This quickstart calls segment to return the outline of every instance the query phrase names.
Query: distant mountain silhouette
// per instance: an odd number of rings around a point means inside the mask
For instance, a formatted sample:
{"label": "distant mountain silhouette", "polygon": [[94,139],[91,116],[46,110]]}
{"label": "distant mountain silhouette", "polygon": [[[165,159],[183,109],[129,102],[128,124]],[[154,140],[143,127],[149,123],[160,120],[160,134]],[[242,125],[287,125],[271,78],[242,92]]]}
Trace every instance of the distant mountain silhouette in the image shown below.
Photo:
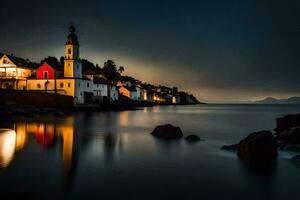
{"label": "distant mountain silhouette", "polygon": [[262,100],[255,101],[254,103],[261,104],[300,104],[300,97],[292,97],[285,99],[277,99],[272,97],[268,97]]}

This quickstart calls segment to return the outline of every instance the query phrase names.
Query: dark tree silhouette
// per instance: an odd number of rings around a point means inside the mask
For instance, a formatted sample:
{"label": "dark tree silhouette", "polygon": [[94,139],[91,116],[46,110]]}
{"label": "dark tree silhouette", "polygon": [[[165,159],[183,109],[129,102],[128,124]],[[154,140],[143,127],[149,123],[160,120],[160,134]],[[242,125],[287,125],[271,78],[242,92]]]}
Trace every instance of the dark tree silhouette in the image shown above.
{"label": "dark tree silhouette", "polygon": [[88,70],[96,70],[96,66],[94,65],[95,64],[86,59],[82,59],[81,62],[82,60],[82,68],[83,72],[87,71]]}
{"label": "dark tree silhouette", "polygon": [[45,57],[42,61],[41,59],[41,64],[43,64],[45,62],[51,66],[62,66],[60,62],[56,57],[50,56],[46,58]]}
{"label": "dark tree silhouette", "polygon": [[118,70],[118,71],[121,75],[124,71],[124,67],[122,66],[120,66]]}
{"label": "dark tree silhouette", "polygon": [[104,64],[104,65],[102,69],[102,73],[107,79],[111,81],[115,81],[120,75],[120,74],[117,69],[115,62],[112,60],[107,60]]}

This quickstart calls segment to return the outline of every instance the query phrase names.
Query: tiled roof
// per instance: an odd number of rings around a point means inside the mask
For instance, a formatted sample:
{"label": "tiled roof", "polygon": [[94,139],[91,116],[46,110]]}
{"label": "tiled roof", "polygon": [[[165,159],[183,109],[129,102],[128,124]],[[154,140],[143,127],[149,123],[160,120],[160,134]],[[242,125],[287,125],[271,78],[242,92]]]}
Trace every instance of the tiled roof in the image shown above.
{"label": "tiled roof", "polygon": [[88,70],[84,72],[84,75],[95,75],[96,73],[96,71],[92,69],[88,69]]}
{"label": "tiled roof", "polygon": [[16,66],[30,69],[34,69],[34,67],[33,66],[29,64],[29,62],[22,58],[16,57],[12,55],[2,54],[1,57],[4,55],[6,55]]}
{"label": "tiled roof", "polygon": [[55,63],[50,64],[46,62],[42,63],[45,64],[45,63],[56,71],[63,71],[63,66],[62,66],[58,64],[53,64]]}
{"label": "tiled roof", "polygon": [[[136,86],[127,87],[129,86],[120,86],[123,87],[132,92],[136,92],[137,91],[135,87]],[[119,86],[119,88],[120,88],[120,87]]]}
{"label": "tiled roof", "polygon": [[94,82],[96,84],[102,84],[111,85],[113,84],[109,81],[103,78],[99,77],[94,77],[93,83]]}

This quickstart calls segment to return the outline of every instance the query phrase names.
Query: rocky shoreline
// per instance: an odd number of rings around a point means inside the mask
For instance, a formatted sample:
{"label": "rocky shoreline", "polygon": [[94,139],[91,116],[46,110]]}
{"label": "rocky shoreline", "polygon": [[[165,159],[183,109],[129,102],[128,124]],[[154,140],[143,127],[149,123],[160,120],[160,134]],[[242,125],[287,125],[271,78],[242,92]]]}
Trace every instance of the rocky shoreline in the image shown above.
{"label": "rocky shoreline", "polygon": [[[231,145],[225,145],[220,149],[233,151],[237,151],[238,156],[242,159],[250,162],[254,162],[259,165],[263,165],[273,163],[277,158],[278,153],[278,149],[284,150],[287,149],[292,151],[295,150],[300,149],[300,113],[295,115],[288,115],[284,117],[276,119],[277,125],[274,131],[269,130],[265,130],[257,132],[252,133],[238,143]],[[300,154],[292,158],[299,161]]]}

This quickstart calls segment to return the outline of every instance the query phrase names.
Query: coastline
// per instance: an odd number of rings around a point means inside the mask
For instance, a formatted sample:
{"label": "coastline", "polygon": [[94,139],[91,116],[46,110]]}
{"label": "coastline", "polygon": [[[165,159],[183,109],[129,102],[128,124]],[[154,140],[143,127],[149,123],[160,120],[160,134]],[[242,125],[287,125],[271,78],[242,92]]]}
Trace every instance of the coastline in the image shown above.
{"label": "coastline", "polygon": [[48,115],[61,116],[72,113],[77,112],[99,112],[112,111],[117,112],[138,110],[142,109],[146,107],[165,106],[178,106],[191,105],[206,104],[204,103],[199,103],[181,104],[159,103],[149,102],[137,101],[133,101],[129,103],[119,102],[114,102],[106,104],[100,105],[85,105],[74,107],[40,107],[32,105],[8,104],[0,104],[0,117],[32,117],[40,115]]}

